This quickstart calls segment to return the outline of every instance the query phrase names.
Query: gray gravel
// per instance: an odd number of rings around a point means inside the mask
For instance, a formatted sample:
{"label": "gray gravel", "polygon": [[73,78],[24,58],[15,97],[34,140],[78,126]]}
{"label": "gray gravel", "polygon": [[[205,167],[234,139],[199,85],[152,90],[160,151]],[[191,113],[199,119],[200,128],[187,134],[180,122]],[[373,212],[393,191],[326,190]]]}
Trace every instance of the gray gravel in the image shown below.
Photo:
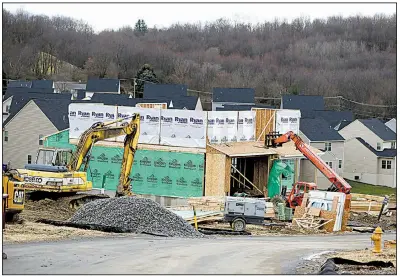
{"label": "gray gravel", "polygon": [[120,228],[127,229],[134,233],[144,233],[172,237],[180,237],[197,238],[205,236],[197,231],[181,217],[166,209],[159,204],[149,199],[132,197],[115,198],[103,199],[90,202],[81,207],[71,218],[69,221],[78,224],[91,224],[99,226]]}

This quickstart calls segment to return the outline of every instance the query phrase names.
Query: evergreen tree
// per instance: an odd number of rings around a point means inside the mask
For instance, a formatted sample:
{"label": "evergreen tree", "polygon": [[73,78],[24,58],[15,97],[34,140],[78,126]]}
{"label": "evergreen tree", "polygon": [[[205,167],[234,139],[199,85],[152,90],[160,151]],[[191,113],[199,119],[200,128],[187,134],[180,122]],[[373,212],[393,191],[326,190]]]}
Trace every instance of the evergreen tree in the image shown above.
{"label": "evergreen tree", "polygon": [[135,25],[135,31],[137,34],[144,35],[146,32],[147,34],[148,29],[147,25],[143,19],[139,19]]}
{"label": "evergreen tree", "polygon": [[144,86],[145,82],[155,83],[159,83],[158,79],[152,67],[148,64],[144,64],[141,69],[137,72],[136,77],[136,84],[135,91],[140,94],[143,93],[144,89]]}

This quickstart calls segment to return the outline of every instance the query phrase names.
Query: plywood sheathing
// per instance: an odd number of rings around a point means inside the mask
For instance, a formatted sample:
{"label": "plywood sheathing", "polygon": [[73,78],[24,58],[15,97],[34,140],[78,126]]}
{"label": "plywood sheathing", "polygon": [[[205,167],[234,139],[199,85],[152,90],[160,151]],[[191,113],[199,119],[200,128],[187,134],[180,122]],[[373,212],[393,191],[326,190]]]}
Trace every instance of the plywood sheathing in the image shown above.
{"label": "plywood sheathing", "polygon": [[208,153],[206,156],[206,173],[205,180],[206,178],[205,185],[205,196],[225,196],[226,190],[225,191],[226,185],[226,180],[231,175],[226,175],[227,159],[226,155],[222,154],[216,154]]}
{"label": "plywood sheathing", "polygon": [[265,134],[275,131],[275,118],[276,110],[270,109],[251,109],[256,112],[256,116],[255,135],[256,140],[260,137],[259,141],[265,141]]}

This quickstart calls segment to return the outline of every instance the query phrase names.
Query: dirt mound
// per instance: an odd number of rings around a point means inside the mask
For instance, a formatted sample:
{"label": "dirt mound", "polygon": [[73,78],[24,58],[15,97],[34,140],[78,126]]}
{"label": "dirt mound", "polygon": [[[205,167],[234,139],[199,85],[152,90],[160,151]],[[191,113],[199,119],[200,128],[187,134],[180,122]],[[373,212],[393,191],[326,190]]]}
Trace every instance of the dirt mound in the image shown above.
{"label": "dirt mound", "polygon": [[364,227],[371,227],[375,228],[379,226],[384,230],[396,230],[396,211],[394,211],[391,217],[384,215],[381,216],[381,219],[378,223],[378,217],[376,216],[369,215],[366,213],[351,213],[350,216],[349,220],[348,225],[356,225]]}
{"label": "dirt mound", "polygon": [[25,203],[25,207],[21,214],[20,213],[20,218],[27,221],[34,222],[39,219],[63,220],[69,219],[76,211],[76,210],[69,206],[69,198],[61,198],[57,200],[45,199],[37,201],[27,200]]}

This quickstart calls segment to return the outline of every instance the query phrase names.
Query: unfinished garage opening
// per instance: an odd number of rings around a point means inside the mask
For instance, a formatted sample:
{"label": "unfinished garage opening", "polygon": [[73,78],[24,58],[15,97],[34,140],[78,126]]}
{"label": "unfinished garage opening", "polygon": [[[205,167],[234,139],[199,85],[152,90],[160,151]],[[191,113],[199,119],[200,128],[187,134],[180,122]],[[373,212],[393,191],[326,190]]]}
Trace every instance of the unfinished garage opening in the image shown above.
{"label": "unfinished garage opening", "polygon": [[238,192],[239,193],[243,192],[251,195],[257,197],[264,197],[264,188],[266,184],[268,176],[268,156],[263,156],[261,157],[232,157],[231,160],[230,183],[230,188],[229,193],[231,196]]}

